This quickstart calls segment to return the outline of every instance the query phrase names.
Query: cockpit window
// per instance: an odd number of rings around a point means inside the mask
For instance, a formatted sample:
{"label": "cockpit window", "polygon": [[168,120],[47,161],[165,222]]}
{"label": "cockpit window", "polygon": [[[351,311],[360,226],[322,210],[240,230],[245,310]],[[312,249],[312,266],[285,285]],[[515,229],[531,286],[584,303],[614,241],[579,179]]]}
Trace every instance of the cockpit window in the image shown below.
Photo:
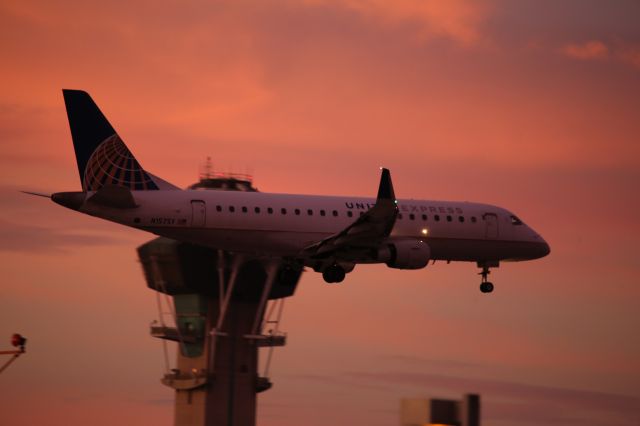
{"label": "cockpit window", "polygon": [[523,223],[520,219],[515,216],[512,215],[511,217],[511,221],[512,225],[523,225]]}

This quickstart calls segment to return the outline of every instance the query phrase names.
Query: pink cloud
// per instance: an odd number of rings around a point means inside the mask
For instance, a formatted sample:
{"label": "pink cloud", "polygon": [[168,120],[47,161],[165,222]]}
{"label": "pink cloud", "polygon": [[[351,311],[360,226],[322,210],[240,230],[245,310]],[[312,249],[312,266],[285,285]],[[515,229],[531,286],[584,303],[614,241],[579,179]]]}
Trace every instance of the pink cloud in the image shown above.
{"label": "pink cloud", "polygon": [[593,40],[583,43],[570,43],[565,45],[560,49],[561,53],[572,59],[583,60],[608,60],[629,65],[640,70],[640,45],[635,45],[619,40],[615,40],[612,42],[606,43],[602,41]]}
{"label": "pink cloud", "polygon": [[316,4],[330,4],[352,10],[368,18],[373,19],[388,25],[403,25],[409,23],[418,24],[418,36],[422,39],[437,37],[449,38],[463,45],[472,45],[482,41],[480,27],[486,16],[486,7],[478,3],[465,0],[453,0],[445,2],[430,0],[398,0],[394,1],[380,0],[310,0],[309,3]]}
{"label": "pink cloud", "polygon": [[583,43],[570,43],[565,45],[561,50],[566,56],[576,59],[585,60],[606,59],[609,55],[609,49],[606,44],[600,41],[594,40]]}

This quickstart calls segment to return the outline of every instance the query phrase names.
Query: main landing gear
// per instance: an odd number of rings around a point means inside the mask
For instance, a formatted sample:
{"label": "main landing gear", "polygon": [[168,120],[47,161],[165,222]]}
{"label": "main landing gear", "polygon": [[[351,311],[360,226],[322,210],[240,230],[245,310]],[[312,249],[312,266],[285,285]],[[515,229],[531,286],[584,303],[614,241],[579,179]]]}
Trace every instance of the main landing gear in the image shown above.
{"label": "main landing gear", "polygon": [[482,278],[480,286],[480,289],[482,293],[490,293],[494,290],[494,286],[491,282],[487,281],[488,276],[490,273],[489,266],[485,265],[482,265],[482,270],[479,274]]}
{"label": "main landing gear", "polygon": [[339,265],[335,264],[330,266],[325,269],[322,274],[325,282],[330,283],[339,283],[343,281],[346,275],[345,269]]}

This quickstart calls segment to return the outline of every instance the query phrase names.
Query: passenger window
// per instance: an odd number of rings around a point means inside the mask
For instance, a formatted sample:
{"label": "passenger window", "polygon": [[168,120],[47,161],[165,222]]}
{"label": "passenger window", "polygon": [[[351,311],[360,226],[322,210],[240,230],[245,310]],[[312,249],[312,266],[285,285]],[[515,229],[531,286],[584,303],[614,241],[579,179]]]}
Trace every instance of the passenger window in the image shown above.
{"label": "passenger window", "polygon": [[285,214],[286,216],[287,212],[286,208],[281,208],[281,212],[284,216]]}
{"label": "passenger window", "polygon": [[474,223],[478,222],[477,221],[476,217],[474,216],[471,217],[471,222]]}
{"label": "passenger window", "polygon": [[452,221],[452,217],[451,215],[447,215],[446,218],[448,222],[451,222]]}
{"label": "passenger window", "polygon": [[361,218],[364,214],[364,213],[362,210],[360,213],[359,211],[359,215]]}
{"label": "passenger window", "polygon": [[334,217],[337,217],[338,216],[338,212],[335,210],[334,209],[332,213]]}
{"label": "passenger window", "polygon": [[300,209],[295,209],[294,211],[295,215],[300,215]]}
{"label": "passenger window", "polygon": [[307,212],[309,216],[312,216],[313,215],[313,211],[312,209],[308,209]]}
{"label": "passenger window", "polygon": [[220,212],[222,211],[222,207],[221,205],[217,205],[216,208],[217,211]]}
{"label": "passenger window", "polygon": [[464,223],[465,219],[463,216],[459,216],[458,220],[459,220],[460,223]]}
{"label": "passenger window", "polygon": [[415,216],[414,214],[410,214],[409,216],[410,220],[415,220]]}
{"label": "passenger window", "polygon": [[425,214],[422,215],[422,220],[425,221],[427,221],[427,215]]}
{"label": "passenger window", "polygon": [[401,213],[399,213],[397,217],[400,221],[401,220],[403,219],[403,214]]}
{"label": "passenger window", "polygon": [[347,211],[347,215],[348,217],[352,217],[353,216],[353,212],[351,211]]}
{"label": "passenger window", "polygon": [[259,214],[261,210],[260,211],[260,207],[255,207],[254,212],[255,210],[255,213]]}
{"label": "passenger window", "polygon": [[242,208],[242,212],[245,213],[247,213],[248,210],[246,206],[243,206]]}
{"label": "passenger window", "polygon": [[440,221],[440,216],[436,214],[434,217],[435,221]]}
{"label": "passenger window", "polygon": [[273,214],[273,209],[270,207],[268,207],[267,210],[268,214]]}
{"label": "passenger window", "polygon": [[233,213],[235,211],[235,207],[233,206],[229,206],[229,211]]}
{"label": "passenger window", "polygon": [[320,210],[320,214],[321,216],[325,216],[326,212],[325,214],[325,210]]}

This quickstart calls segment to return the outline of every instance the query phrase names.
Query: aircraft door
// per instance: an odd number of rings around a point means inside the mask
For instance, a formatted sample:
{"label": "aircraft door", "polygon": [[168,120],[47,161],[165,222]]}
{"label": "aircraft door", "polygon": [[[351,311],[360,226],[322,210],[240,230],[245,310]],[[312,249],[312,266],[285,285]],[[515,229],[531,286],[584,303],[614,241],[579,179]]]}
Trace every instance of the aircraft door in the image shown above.
{"label": "aircraft door", "polygon": [[191,200],[192,213],[192,217],[191,226],[194,227],[204,227],[206,222],[206,205],[204,201],[200,200]]}
{"label": "aircraft door", "polygon": [[491,239],[495,239],[499,237],[498,222],[497,215],[493,213],[486,213],[482,216],[485,222],[485,234],[486,238]]}

